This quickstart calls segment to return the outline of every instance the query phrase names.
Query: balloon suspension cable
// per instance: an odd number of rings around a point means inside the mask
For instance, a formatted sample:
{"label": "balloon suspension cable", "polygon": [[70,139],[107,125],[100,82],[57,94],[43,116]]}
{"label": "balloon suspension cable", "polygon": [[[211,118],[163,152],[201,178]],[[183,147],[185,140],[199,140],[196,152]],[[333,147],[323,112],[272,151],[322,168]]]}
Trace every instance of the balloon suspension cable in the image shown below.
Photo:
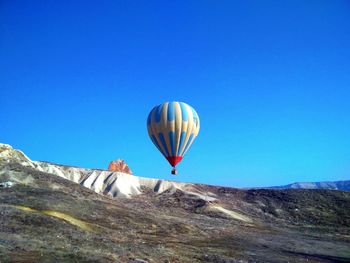
{"label": "balloon suspension cable", "polygon": [[177,175],[177,171],[175,166],[174,166],[171,172],[171,174],[176,175]]}

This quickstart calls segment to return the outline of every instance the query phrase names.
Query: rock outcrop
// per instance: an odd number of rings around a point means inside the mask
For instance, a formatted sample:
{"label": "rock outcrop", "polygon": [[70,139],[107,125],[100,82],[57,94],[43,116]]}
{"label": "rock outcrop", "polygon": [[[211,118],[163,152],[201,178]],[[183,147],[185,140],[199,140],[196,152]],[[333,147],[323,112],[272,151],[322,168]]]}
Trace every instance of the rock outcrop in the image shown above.
{"label": "rock outcrop", "polygon": [[126,164],[124,160],[119,159],[117,160],[111,161],[108,167],[108,170],[114,172],[120,172],[128,174],[132,174],[132,172],[128,165]]}

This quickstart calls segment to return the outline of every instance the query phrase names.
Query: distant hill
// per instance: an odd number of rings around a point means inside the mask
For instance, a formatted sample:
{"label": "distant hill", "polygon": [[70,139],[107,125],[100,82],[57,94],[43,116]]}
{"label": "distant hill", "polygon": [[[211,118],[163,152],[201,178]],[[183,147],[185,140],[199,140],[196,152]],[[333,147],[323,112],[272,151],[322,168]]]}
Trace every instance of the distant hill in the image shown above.
{"label": "distant hill", "polygon": [[347,181],[343,181],[323,182],[298,182],[281,186],[278,186],[268,187],[266,188],[275,189],[324,189],[337,190],[350,191],[350,180],[345,180]]}

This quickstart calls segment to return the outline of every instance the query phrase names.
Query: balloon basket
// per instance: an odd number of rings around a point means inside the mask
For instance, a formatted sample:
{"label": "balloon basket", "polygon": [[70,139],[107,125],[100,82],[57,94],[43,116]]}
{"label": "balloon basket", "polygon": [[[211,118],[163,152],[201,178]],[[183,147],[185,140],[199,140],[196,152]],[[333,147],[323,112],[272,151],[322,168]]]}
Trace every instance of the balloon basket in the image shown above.
{"label": "balloon basket", "polygon": [[177,171],[174,167],[171,172],[172,175],[177,175]]}

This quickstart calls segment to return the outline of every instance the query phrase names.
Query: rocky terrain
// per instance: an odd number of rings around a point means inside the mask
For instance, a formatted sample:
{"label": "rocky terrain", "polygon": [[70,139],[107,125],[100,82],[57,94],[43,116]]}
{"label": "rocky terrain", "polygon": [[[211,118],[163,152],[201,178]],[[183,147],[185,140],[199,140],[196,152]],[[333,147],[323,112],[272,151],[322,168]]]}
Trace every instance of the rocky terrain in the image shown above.
{"label": "rocky terrain", "polygon": [[350,262],[350,192],[329,190],[281,189],[254,189],[246,190],[224,187],[183,183],[139,177],[124,173],[64,166],[45,162],[33,162],[24,154],[8,145],[0,144],[0,236],[0,262],[193,262]]}

